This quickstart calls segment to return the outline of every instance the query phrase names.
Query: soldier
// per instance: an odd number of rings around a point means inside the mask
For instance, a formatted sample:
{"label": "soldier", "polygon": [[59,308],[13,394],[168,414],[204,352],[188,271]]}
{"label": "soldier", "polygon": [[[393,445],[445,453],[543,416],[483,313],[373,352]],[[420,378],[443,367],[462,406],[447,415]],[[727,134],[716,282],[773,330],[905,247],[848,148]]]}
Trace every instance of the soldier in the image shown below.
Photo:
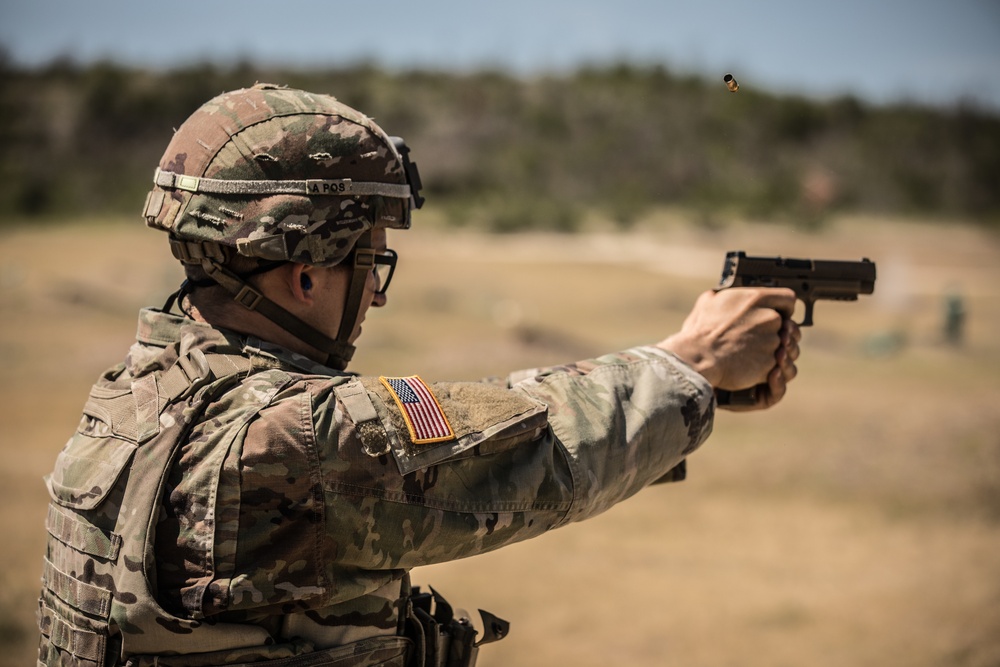
{"label": "soldier", "polygon": [[715,406],[713,389],[738,389],[764,382],[755,409],[776,404],[795,375],[800,333],[790,319],[795,297],[789,290],[737,289],[702,294],[680,332],[658,343],[563,366],[514,373],[503,382],[424,382],[418,377],[360,377],[346,371],[368,307],[383,307],[397,255],[387,247],[387,229],[407,229],[420,202],[419,179],[403,142],[388,137],[374,122],[331,97],[264,84],[211,99],[180,126],[161,161],[143,211],[147,225],[164,231],[188,278],[163,307],[140,312],[137,340],[122,363],[104,373],[89,393],[78,430],[64,447],[47,482],[51,498],[40,608],[40,664],[93,666],[318,665],[472,665],[479,644],[505,635],[505,623],[487,614],[480,642],[468,619],[454,617],[444,599],[409,587],[409,569],[490,551],[600,513],[651,483],[683,477],[683,461],[710,434]]}

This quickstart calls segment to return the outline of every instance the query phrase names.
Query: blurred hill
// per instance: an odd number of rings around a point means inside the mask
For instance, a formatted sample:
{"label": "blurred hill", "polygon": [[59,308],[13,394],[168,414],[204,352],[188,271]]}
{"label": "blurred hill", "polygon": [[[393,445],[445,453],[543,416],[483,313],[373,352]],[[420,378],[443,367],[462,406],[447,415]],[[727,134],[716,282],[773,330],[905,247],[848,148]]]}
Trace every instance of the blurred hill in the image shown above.
{"label": "blurred hill", "polygon": [[83,67],[64,60],[30,71],[0,60],[0,219],[138,212],[160,155],[175,128],[202,103],[222,91],[268,81],[330,94],[374,117],[389,133],[405,137],[421,169],[428,196],[446,211],[451,222],[505,231],[533,228],[573,230],[585,211],[599,209],[625,228],[653,207],[667,204],[688,207],[706,224],[728,215],[783,221],[806,228],[820,226],[832,211],[968,218],[1000,226],[1000,115],[967,105],[944,110],[910,106],[876,107],[850,97],[822,101],[770,94],[745,86],[734,95],[721,82],[674,74],[662,67],[619,64],[527,79],[493,71],[458,74],[433,71],[388,72],[373,66],[308,71],[259,68],[246,64],[224,67],[207,64],[155,73],[107,63]]}

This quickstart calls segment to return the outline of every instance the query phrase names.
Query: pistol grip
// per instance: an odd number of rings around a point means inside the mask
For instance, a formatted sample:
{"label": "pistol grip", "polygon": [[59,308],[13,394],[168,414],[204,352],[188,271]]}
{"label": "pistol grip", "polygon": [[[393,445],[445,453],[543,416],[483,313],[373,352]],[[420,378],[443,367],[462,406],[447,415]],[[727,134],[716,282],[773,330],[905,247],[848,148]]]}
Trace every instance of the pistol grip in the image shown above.
{"label": "pistol grip", "polygon": [[752,387],[747,389],[733,391],[717,389],[715,391],[716,401],[718,405],[723,406],[731,405],[742,406],[749,406],[756,405],[757,401],[757,387]]}

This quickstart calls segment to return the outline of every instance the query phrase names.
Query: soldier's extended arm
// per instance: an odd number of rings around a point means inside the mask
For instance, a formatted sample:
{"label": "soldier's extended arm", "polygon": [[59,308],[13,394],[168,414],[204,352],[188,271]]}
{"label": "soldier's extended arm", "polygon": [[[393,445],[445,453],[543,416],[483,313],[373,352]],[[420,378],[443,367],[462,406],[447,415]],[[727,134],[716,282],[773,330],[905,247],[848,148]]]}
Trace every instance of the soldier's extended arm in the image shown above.
{"label": "soldier's extended arm", "polygon": [[337,452],[324,456],[322,475],[332,521],[339,525],[360,525],[356,543],[341,538],[337,551],[337,565],[371,569],[372,548],[380,553],[379,569],[415,567],[470,556],[533,537],[553,528],[598,514],[662,477],[707,438],[712,427],[713,391],[704,379],[672,355],[654,347],[643,347],[546,370],[507,389],[478,383],[431,382],[426,385],[448,421],[449,439],[423,442],[421,425],[407,418],[390,388],[377,378],[363,378],[336,389],[346,422],[336,427],[316,415],[313,420],[320,443],[327,433],[338,433]]}

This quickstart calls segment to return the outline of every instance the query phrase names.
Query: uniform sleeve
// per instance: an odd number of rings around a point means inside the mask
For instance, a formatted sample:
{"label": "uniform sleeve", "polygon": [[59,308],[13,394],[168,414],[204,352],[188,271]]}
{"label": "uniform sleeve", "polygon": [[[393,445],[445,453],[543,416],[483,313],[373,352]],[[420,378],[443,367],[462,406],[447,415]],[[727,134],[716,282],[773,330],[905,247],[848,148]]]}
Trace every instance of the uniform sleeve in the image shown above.
{"label": "uniform sleeve", "polygon": [[[672,355],[652,347],[642,347],[570,365],[513,374],[507,383],[400,383],[398,378],[363,378],[314,392],[312,422],[319,458],[325,508],[326,550],[334,552],[338,568],[409,568],[483,553],[598,514],[664,476],[709,436],[713,415],[713,394],[708,382]],[[417,406],[433,413],[435,405],[446,424],[422,425],[407,388],[419,393],[422,384],[434,400]]]}
{"label": "uniform sleeve", "polygon": [[573,476],[573,502],[566,521],[578,521],[600,513],[652,483],[660,480],[706,440],[711,432],[714,414],[713,390],[705,379],[671,354],[654,347],[644,347],[569,366],[544,369],[528,377],[521,373],[512,374],[512,388],[549,405],[548,424],[551,435],[565,452]]}

